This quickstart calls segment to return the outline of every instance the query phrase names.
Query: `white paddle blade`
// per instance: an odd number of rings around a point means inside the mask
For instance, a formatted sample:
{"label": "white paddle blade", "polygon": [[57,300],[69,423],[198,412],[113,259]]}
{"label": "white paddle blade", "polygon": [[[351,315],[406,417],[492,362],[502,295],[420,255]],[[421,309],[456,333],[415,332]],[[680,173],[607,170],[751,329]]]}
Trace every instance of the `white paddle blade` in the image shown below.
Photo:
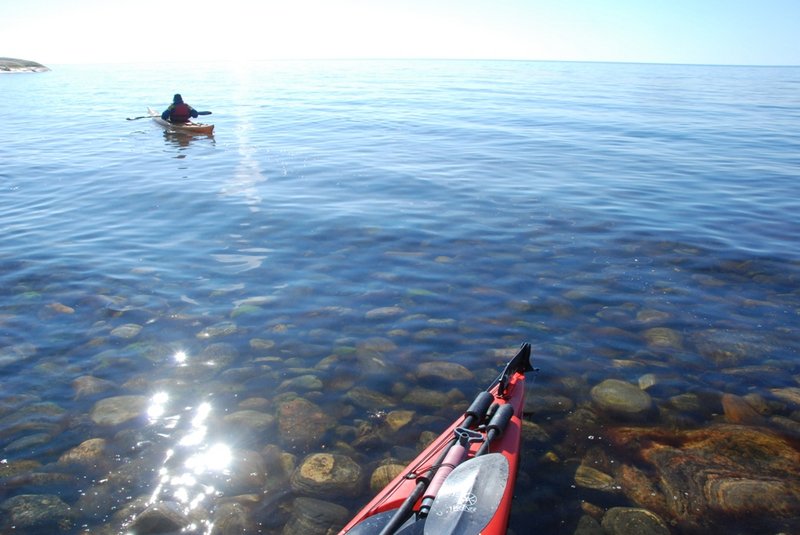
{"label": "white paddle blade", "polygon": [[471,459],[457,466],[446,479],[433,503],[424,527],[424,535],[477,535],[487,526],[494,516],[505,492],[509,477],[509,463],[503,455],[498,453],[492,453]]}

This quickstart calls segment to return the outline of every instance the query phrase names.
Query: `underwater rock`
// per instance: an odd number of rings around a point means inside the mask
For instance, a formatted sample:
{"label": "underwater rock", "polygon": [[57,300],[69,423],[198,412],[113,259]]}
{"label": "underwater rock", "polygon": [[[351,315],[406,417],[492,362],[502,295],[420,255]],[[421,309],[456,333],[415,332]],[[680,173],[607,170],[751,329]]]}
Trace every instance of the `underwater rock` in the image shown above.
{"label": "underwater rock", "polygon": [[34,345],[27,343],[22,343],[0,348],[0,368],[5,366],[19,363],[32,357],[38,352]]}
{"label": "underwater rock", "polygon": [[113,382],[88,375],[84,375],[73,380],[71,385],[75,394],[75,399],[87,397],[104,392],[113,388],[116,386]]}
{"label": "underwater rock", "polygon": [[474,374],[464,366],[458,363],[442,361],[428,362],[422,363],[418,366],[416,375],[419,380],[425,380],[462,381],[474,380]]}
{"label": "underwater rock", "polygon": [[644,337],[648,345],[651,349],[672,350],[680,350],[683,346],[683,341],[681,335],[676,331],[672,329],[660,327],[656,327],[645,330],[644,333]]}
{"label": "underwater rock", "polygon": [[40,432],[56,434],[68,417],[66,410],[53,402],[39,402],[27,405],[12,413],[0,418],[0,439],[7,439],[18,433],[27,433]]}
{"label": "underwater rock", "polygon": [[0,462],[0,483],[7,479],[34,471],[43,465],[38,461],[30,460],[20,460],[16,461],[8,460],[5,462]]}
{"label": "underwater rock", "polygon": [[255,410],[247,409],[234,412],[224,416],[223,421],[234,432],[238,430],[243,429],[252,433],[260,434],[268,431],[275,424],[275,417],[271,414]]}
{"label": "underwater rock", "polygon": [[656,323],[665,321],[671,318],[670,314],[666,312],[653,309],[643,309],[636,313],[636,320],[642,323]]}
{"label": "underwater rock", "polygon": [[277,445],[269,444],[262,449],[260,453],[265,465],[265,475],[267,479],[265,490],[280,490],[286,488],[289,477],[296,467],[296,459],[293,455],[283,452]]}
{"label": "underwater rock", "polygon": [[272,340],[258,338],[254,338],[249,341],[250,348],[257,350],[267,350],[271,349],[275,346],[275,342]]}
{"label": "underwater rock", "polygon": [[390,363],[387,359],[385,353],[397,351],[397,345],[389,339],[383,338],[371,338],[360,342],[356,347],[354,355],[357,361],[356,368],[362,376],[367,376],[376,375],[383,376],[391,370]]}
{"label": "underwater rock", "polygon": [[372,492],[377,493],[392,481],[396,476],[400,474],[406,469],[405,465],[399,464],[391,463],[381,465],[376,468],[371,475],[370,480],[370,488]]}
{"label": "underwater rock", "polygon": [[415,415],[415,411],[405,410],[395,410],[390,412],[386,415],[385,422],[386,426],[390,432],[395,433],[413,421]]}
{"label": "underwater rock", "polygon": [[25,436],[13,441],[4,447],[3,450],[6,453],[10,453],[19,452],[25,450],[31,450],[48,443],[53,439],[50,433],[33,433],[35,434]]}
{"label": "underwater rock", "polygon": [[384,353],[394,351],[398,349],[398,346],[392,341],[386,338],[374,337],[359,342],[356,347],[356,353],[363,356]]}
{"label": "underwater rock", "polygon": [[145,396],[131,395],[124,395],[104,399],[97,402],[92,409],[90,413],[90,417],[93,422],[99,425],[108,426],[116,426],[139,417],[146,411],[148,404],[148,400]]}
{"label": "underwater rock", "polygon": [[278,391],[293,391],[297,392],[321,390],[323,387],[323,381],[318,377],[311,374],[306,374],[283,381],[278,387]]}
{"label": "underwater rock", "polygon": [[351,389],[345,394],[344,398],[348,401],[360,408],[368,410],[376,410],[395,406],[396,404],[391,398],[379,392],[375,391],[363,386],[358,386]]}
{"label": "underwater rock", "polygon": [[720,367],[731,367],[740,365],[745,361],[759,362],[764,353],[770,349],[764,347],[764,341],[761,336],[748,332],[736,332],[732,330],[709,329],[694,333],[692,340],[695,344],[697,353]]}
{"label": "underwater rock", "polygon": [[299,397],[278,403],[278,427],[281,440],[285,447],[297,450],[304,451],[314,446],[318,445],[324,435],[333,425],[331,418],[320,407],[309,401]]}
{"label": "underwater rock", "polygon": [[443,392],[439,390],[428,389],[420,387],[415,387],[403,397],[403,404],[407,405],[411,405],[429,408],[439,408],[452,405],[456,402],[463,399],[463,394],[457,391]]}
{"label": "underwater rock", "polygon": [[[82,483],[81,478],[73,474],[54,471],[53,465],[45,465],[23,473],[19,473],[13,477],[0,479],[0,496],[13,490],[15,493],[36,495],[41,494],[49,494],[56,495],[63,499],[73,496],[77,490],[76,486]],[[4,533],[1,528],[0,533]]]}
{"label": "underwater rock", "polygon": [[75,309],[69,306],[59,302],[55,302],[48,305],[46,307],[56,313],[63,314],[75,314]]}
{"label": "underwater rock", "polygon": [[791,405],[800,406],[800,388],[796,387],[787,387],[785,388],[774,388],[770,390],[773,395],[779,399]]}
{"label": "underwater rock", "polygon": [[23,494],[11,498],[0,504],[0,527],[4,530],[11,530],[22,533],[54,533],[70,531],[73,521],[73,515],[69,506],[56,495],[36,494]]}
{"label": "underwater rock", "polygon": [[238,449],[231,452],[232,461],[225,473],[225,482],[220,485],[220,489],[227,495],[231,495],[240,494],[248,492],[257,492],[262,490],[267,480],[267,475],[266,464],[261,454],[255,451],[243,449]]}
{"label": "underwater rock", "polygon": [[625,507],[613,507],[607,511],[602,520],[601,526],[608,535],[670,535],[670,531],[664,521],[657,515],[649,511],[644,509]]}
{"label": "underwater rock", "polygon": [[591,397],[599,409],[624,417],[634,417],[643,416],[652,409],[652,398],[637,386],[627,382],[615,379],[608,379],[592,388]]}
{"label": "underwater rock", "polygon": [[294,499],[293,506],[293,514],[282,530],[283,535],[329,535],[337,533],[345,524],[349,518],[349,511],[340,505],[318,499],[303,497]]}
{"label": "underwater rock", "polygon": [[703,408],[702,400],[695,393],[686,393],[673,396],[669,399],[669,404],[676,409],[682,412],[691,413],[700,412]]}
{"label": "underwater rock", "polygon": [[383,319],[400,316],[406,312],[403,308],[395,306],[389,307],[382,307],[373,309],[368,311],[365,315],[365,319]]}
{"label": "underwater rock", "polygon": [[544,428],[534,422],[527,420],[522,420],[521,430],[522,440],[526,442],[535,442],[546,443],[550,441],[551,437]]}
{"label": "underwater rock", "polygon": [[237,325],[233,322],[227,321],[223,321],[205,328],[196,334],[196,338],[203,340],[212,339],[230,335],[236,333],[238,329]]}
{"label": "underwater rock", "polygon": [[261,397],[251,397],[246,399],[245,399],[238,403],[238,408],[242,410],[259,410],[263,411],[271,406],[271,402],[269,399]]}
{"label": "underwater rock", "polygon": [[107,470],[109,464],[106,458],[106,449],[107,443],[105,439],[99,438],[93,438],[85,441],[61,455],[58,460],[58,464],[63,465],[77,465],[86,469],[101,471]]}
{"label": "underwater rock", "polygon": [[608,535],[608,534],[595,519],[588,515],[583,515],[579,520],[575,531],[572,535]]}
{"label": "underwater rock", "polygon": [[574,478],[576,485],[586,488],[604,491],[614,491],[616,487],[614,477],[594,468],[581,464],[577,469]]}
{"label": "underwater rock", "polygon": [[646,390],[658,384],[658,379],[656,375],[652,373],[647,373],[639,377],[638,381],[638,385],[641,390]]}
{"label": "underwater rock", "polygon": [[525,405],[524,412],[536,415],[551,414],[566,413],[572,410],[574,406],[573,400],[565,396],[555,395],[544,395],[527,396],[525,400]]}
{"label": "underwater rock", "polygon": [[761,425],[765,424],[766,420],[746,401],[741,397],[732,394],[726,393],[721,398],[722,405],[726,421],[730,423],[738,424]]}
{"label": "underwater rock", "polygon": [[352,447],[359,450],[367,450],[381,448],[384,441],[379,428],[371,422],[361,422],[356,428],[356,437],[351,442]]}
{"label": "underwater rock", "polygon": [[362,484],[362,474],[360,466],[349,457],[339,454],[318,453],[309,455],[305,458],[291,476],[291,488],[300,494],[319,497],[332,496],[355,496],[360,492]]}
{"label": "underwater rock", "polygon": [[142,326],[137,324],[130,323],[119,326],[113,329],[110,334],[115,337],[125,339],[130,339],[135,337],[142,331]]}
{"label": "underwater rock", "polygon": [[[197,364],[199,364],[208,371],[217,371],[225,369],[229,367],[235,362],[239,355],[235,346],[225,343],[214,343],[203,350],[197,358]],[[180,369],[192,368],[194,366],[189,366]]]}
{"label": "underwater rock", "polygon": [[231,503],[223,503],[216,508],[213,515],[213,520],[210,535],[240,535],[250,533],[257,533],[258,530],[247,509],[241,504],[233,502]]}
{"label": "underwater rock", "polygon": [[764,530],[773,525],[778,530],[799,531],[800,525],[800,450],[786,438],[762,428],[728,424],[718,424],[705,429],[689,431],[672,431],[667,429],[621,428],[609,430],[608,436],[612,443],[626,449],[644,465],[642,470],[627,464],[623,465],[621,475],[617,477],[629,499],[638,505],[654,512],[671,523],[676,523],[686,533],[704,533],[718,530],[726,520],[733,525],[742,526],[744,522],[750,522]]}
{"label": "underwater rock", "polygon": [[166,501],[151,505],[138,515],[134,519],[131,526],[132,532],[138,535],[149,535],[178,533],[183,531],[192,521],[183,513],[181,505],[175,502],[170,502]]}
{"label": "underwater rock", "polygon": [[777,428],[782,430],[787,433],[796,437],[794,438],[800,438],[800,421],[786,417],[777,415],[769,418],[769,423]]}

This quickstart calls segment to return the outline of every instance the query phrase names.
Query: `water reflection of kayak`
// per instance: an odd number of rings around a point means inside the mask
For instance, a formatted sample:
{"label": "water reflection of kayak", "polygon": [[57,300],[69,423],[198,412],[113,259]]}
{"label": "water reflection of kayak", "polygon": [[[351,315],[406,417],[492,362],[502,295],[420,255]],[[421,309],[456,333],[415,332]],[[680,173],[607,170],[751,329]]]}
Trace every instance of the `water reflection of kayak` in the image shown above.
{"label": "water reflection of kayak", "polygon": [[148,108],[148,113],[154,121],[165,128],[183,133],[192,134],[204,134],[209,135],[213,133],[214,128],[214,124],[195,123],[190,121],[186,123],[174,123],[162,119],[159,113],[151,108]]}
{"label": "water reflection of kayak", "polygon": [[526,343],[487,390],[478,395],[465,413],[437,438],[347,524],[338,535],[427,535],[455,535],[502,534],[506,532],[518,466],[525,387],[525,372],[533,370],[530,363],[530,345]]}

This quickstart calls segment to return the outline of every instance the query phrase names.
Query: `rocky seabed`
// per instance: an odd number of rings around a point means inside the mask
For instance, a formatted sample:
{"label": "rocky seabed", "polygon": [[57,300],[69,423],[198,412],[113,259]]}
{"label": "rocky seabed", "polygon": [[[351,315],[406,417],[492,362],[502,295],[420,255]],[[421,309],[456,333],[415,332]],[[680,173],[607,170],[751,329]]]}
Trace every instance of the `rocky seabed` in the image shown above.
{"label": "rocky seabed", "polygon": [[[334,533],[452,420],[516,350],[519,332],[548,334],[542,322],[523,321],[502,338],[477,338],[477,324],[418,313],[412,303],[430,296],[420,291],[397,305],[365,308],[326,307],[303,316],[275,316],[265,325],[263,319],[276,304],[273,296],[240,298],[225,316],[192,313],[191,301],[179,312],[155,296],[81,298],[70,305],[49,301],[38,310],[39,321],[75,333],[81,313],[91,318],[86,344],[40,359],[41,348],[29,343],[9,343],[0,348],[0,368],[8,371],[26,364],[49,389],[0,395],[0,533],[190,534],[301,533],[310,535]],[[791,359],[783,358],[768,337],[729,329],[679,330],[669,326],[675,317],[651,304],[602,306],[589,315],[580,288],[544,301],[508,300],[503,307],[508,317],[592,317],[586,328],[534,348],[534,358],[542,371],[527,393],[522,462],[509,533],[520,535],[534,523],[538,532],[590,535],[737,533],[800,533],[800,375]],[[459,331],[471,347],[493,348],[482,355],[461,356],[456,342],[448,355],[418,349]],[[15,326],[13,313],[0,318],[5,326]],[[772,305],[748,301],[742,305],[764,309]]]}

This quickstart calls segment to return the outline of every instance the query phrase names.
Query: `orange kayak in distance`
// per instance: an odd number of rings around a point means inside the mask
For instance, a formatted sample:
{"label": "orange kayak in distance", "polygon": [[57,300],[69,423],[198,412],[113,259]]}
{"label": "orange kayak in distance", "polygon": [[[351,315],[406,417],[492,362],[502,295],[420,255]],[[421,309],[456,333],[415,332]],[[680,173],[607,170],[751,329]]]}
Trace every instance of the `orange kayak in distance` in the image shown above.
{"label": "orange kayak in distance", "polygon": [[196,123],[190,121],[186,123],[174,123],[162,119],[159,113],[151,108],[148,108],[148,113],[155,122],[168,130],[188,134],[198,134],[209,135],[213,134],[214,128],[214,124]]}

